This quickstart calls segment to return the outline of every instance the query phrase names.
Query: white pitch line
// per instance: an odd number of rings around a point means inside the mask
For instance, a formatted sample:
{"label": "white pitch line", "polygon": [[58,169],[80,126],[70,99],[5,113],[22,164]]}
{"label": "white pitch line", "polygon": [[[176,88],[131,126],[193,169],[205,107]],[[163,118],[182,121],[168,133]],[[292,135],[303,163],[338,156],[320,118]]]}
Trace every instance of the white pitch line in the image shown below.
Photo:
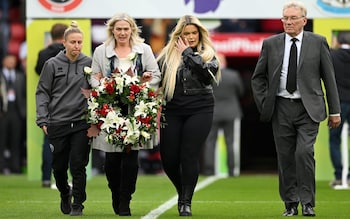
{"label": "white pitch line", "polygon": [[[178,196],[176,195],[161,205],[157,208],[152,210],[146,215],[140,218],[143,219],[155,219],[157,218],[166,211],[173,207],[173,206],[177,204],[177,200]],[[197,191],[209,185],[222,177],[218,176],[211,176],[202,181],[198,183],[195,189],[195,191]]]}

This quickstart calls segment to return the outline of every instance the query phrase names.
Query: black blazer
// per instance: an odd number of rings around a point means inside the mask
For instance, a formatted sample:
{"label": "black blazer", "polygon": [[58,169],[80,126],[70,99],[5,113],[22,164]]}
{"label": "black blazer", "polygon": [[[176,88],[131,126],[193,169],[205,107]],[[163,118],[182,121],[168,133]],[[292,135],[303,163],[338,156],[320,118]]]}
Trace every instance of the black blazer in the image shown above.
{"label": "black blazer", "polygon": [[[18,70],[15,70],[16,76],[16,78],[14,84],[14,89],[16,94],[16,98],[15,103],[19,111],[19,113],[22,119],[25,119],[26,117],[26,77],[24,73]],[[1,73],[2,79],[4,79],[6,83],[6,89],[8,86],[8,84],[6,80],[2,70],[1,69]],[[8,102],[7,97],[7,88],[5,94],[3,94],[6,99],[5,101]],[[8,110],[4,109],[5,112]]]}

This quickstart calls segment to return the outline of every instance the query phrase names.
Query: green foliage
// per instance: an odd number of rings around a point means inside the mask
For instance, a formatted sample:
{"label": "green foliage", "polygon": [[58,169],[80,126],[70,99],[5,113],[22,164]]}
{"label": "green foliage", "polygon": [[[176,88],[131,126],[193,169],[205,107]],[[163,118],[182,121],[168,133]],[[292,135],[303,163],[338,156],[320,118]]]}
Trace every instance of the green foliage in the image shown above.
{"label": "green foliage", "polygon": [[[226,178],[220,179],[202,189],[195,192],[192,203],[193,218],[204,219],[208,219],[255,218],[259,219],[270,218],[281,218],[284,206],[278,194],[278,184],[276,175],[244,175],[238,177]],[[42,188],[39,181],[28,181],[25,175],[18,175],[6,176],[0,175],[0,218],[20,218],[31,219],[50,218],[51,219],[67,217],[60,212],[59,203],[59,194],[57,190],[52,189]],[[170,199],[176,195],[175,190],[166,176],[144,175],[140,175],[138,179],[136,191],[131,202],[131,206],[132,216],[127,218],[133,219],[140,218]],[[350,212],[349,206],[350,202],[350,190],[334,190],[329,187],[327,181],[318,181],[316,192],[316,207],[315,209],[317,218],[332,218],[341,219],[349,218]],[[107,182],[104,175],[92,177],[87,183],[87,199],[85,203],[84,218],[88,219],[97,218],[101,218],[105,219],[119,217],[113,213],[111,202],[111,194],[107,186]],[[173,207],[157,218],[161,219],[179,219],[176,206]],[[206,178],[201,176],[200,181]],[[300,213],[298,217],[302,217]]]}

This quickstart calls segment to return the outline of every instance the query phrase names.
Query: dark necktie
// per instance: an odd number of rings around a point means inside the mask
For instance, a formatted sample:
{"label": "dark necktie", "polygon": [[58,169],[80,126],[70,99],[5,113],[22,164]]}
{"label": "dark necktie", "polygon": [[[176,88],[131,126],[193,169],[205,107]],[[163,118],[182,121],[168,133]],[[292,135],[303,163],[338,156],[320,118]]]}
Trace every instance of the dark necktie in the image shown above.
{"label": "dark necktie", "polygon": [[7,83],[8,89],[12,89],[14,85],[15,78],[14,77],[15,72],[13,70],[9,70],[8,72]]}
{"label": "dark necktie", "polygon": [[293,38],[290,40],[292,41],[292,45],[291,45],[289,61],[288,68],[287,82],[286,87],[287,91],[292,94],[296,89],[297,87],[296,79],[297,65],[297,48],[295,42],[299,39]]}

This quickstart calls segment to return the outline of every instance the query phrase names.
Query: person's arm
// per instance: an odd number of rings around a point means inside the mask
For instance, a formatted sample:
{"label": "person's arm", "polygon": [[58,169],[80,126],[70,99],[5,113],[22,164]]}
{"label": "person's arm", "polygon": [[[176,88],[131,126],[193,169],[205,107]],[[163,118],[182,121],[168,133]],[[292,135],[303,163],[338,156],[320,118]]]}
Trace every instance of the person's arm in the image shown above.
{"label": "person's arm", "polygon": [[149,45],[145,45],[144,48],[143,61],[142,66],[143,64],[144,71],[142,77],[143,79],[148,80],[151,86],[155,88],[158,88],[161,80],[161,74],[157,63],[152,50],[150,46]]}
{"label": "person's arm", "polygon": [[339,126],[341,121],[340,116],[341,109],[340,108],[340,102],[337,88],[336,84],[335,75],[333,64],[328,44],[325,38],[323,36],[321,44],[321,52],[320,50],[321,57],[320,64],[321,62],[322,75],[322,79],[324,83],[329,113],[328,125],[332,128],[335,128]]}
{"label": "person's arm", "polygon": [[44,58],[44,56],[43,51],[40,51],[38,55],[37,64],[36,62],[35,70],[38,75],[40,75],[46,60],[48,60]]}
{"label": "person's arm", "polygon": [[210,61],[209,62],[205,62],[199,54],[194,52],[192,48],[189,47],[183,51],[182,55],[184,63],[191,68],[192,72],[198,76],[199,80],[200,80],[205,84],[212,84],[213,80],[217,80],[215,78],[219,68],[219,64],[215,57]]}
{"label": "person's arm", "polygon": [[322,38],[321,47],[321,62],[323,74],[322,79],[323,80],[326,92],[326,96],[329,110],[328,125],[331,128],[335,128],[339,126],[341,122],[340,112],[341,112],[340,106],[340,102],[337,88],[336,84],[335,75],[333,64],[330,52],[329,46],[325,38]]}
{"label": "person's arm", "polygon": [[6,89],[5,80],[2,76],[1,74],[0,77],[0,118],[5,111],[6,113],[7,107],[7,99],[5,95],[6,93]]}
{"label": "person's arm", "polygon": [[254,98],[259,112],[263,111],[262,110],[263,103],[267,94],[268,83],[267,66],[267,46],[265,41],[264,40],[262,47],[260,55],[251,79],[251,85]]}
{"label": "person's arm", "polygon": [[201,56],[190,47],[189,46],[187,39],[183,40],[181,36],[175,44],[175,47],[178,52],[182,55],[183,61],[185,65],[186,66],[190,67],[192,71],[198,78],[203,83],[208,85],[212,83],[213,79],[215,82],[216,78],[216,75],[218,71],[219,67],[219,62],[215,58],[205,63]]}
{"label": "person's arm", "polygon": [[103,72],[101,66],[103,65],[103,61],[104,55],[103,50],[101,47],[97,47],[94,52],[94,53],[92,57],[92,65],[91,63],[92,74],[89,82],[92,88],[93,87],[97,87],[99,84],[100,86],[100,78],[101,80],[103,76]]}
{"label": "person's arm", "polygon": [[54,67],[52,63],[47,61],[44,65],[42,72],[45,72],[45,74],[41,74],[40,77],[37,87],[36,92],[36,122],[38,126],[42,128],[42,127],[47,125],[48,121],[49,113],[48,109],[51,98],[51,94],[52,86],[54,78],[53,76],[54,74]]}

